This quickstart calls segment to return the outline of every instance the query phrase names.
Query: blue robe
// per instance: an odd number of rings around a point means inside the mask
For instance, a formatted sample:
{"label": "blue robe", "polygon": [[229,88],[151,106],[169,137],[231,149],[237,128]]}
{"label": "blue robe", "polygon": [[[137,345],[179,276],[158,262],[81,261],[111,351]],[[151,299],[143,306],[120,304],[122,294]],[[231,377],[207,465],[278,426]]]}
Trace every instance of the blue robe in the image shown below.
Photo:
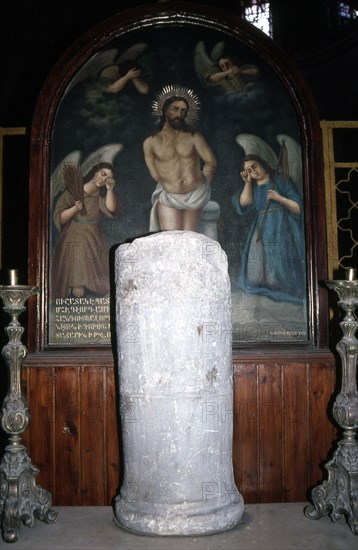
{"label": "blue robe", "polygon": [[248,233],[243,250],[241,271],[236,283],[237,287],[247,292],[260,294],[276,301],[284,301],[302,304],[305,299],[306,291],[304,230],[303,225],[303,208],[301,195],[292,181],[284,181],[278,176],[274,187],[277,192],[286,198],[296,201],[301,206],[301,214],[297,216],[275,201],[267,202],[267,193],[273,186],[271,179],[267,184],[261,185],[253,184],[253,203],[247,207],[241,207],[239,200],[242,189],[235,192],[232,198],[232,204],[239,215],[256,214]]}

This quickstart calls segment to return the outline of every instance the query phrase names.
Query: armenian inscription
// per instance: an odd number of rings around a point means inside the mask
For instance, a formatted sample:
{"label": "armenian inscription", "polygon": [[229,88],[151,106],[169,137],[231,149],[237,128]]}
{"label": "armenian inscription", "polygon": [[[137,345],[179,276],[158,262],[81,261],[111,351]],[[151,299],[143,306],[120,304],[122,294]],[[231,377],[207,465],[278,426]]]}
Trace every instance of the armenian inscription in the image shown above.
{"label": "armenian inscription", "polygon": [[62,344],[70,343],[77,345],[86,344],[105,343],[109,344],[111,340],[110,323],[110,297],[83,297],[81,298],[71,297],[65,298],[57,298],[53,305],[54,311],[52,317],[55,321],[50,328],[51,336],[51,341]]}

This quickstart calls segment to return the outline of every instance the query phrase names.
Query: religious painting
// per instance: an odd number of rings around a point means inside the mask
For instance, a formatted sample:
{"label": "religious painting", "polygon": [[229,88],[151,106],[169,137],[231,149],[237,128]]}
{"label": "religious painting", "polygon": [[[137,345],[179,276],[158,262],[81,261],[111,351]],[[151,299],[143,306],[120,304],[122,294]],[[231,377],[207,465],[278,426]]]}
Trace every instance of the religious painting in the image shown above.
{"label": "religious painting", "polygon": [[52,130],[50,170],[48,305],[48,344],[55,346],[110,345],[111,253],[118,245],[153,232],[167,230],[187,230],[200,232],[210,237],[212,245],[205,253],[218,254],[223,250],[227,258],[232,292],[232,333],[234,343],[240,345],[248,343],[307,342],[309,337],[307,313],[307,269],[305,235],[305,181],[303,168],[302,129],[293,97],[268,53],[268,40],[246,23],[232,27],[183,15],[179,25],[166,17],[152,24],[139,24],[111,35],[111,39],[102,40],[100,48],[90,53],[67,84],[57,109]]}

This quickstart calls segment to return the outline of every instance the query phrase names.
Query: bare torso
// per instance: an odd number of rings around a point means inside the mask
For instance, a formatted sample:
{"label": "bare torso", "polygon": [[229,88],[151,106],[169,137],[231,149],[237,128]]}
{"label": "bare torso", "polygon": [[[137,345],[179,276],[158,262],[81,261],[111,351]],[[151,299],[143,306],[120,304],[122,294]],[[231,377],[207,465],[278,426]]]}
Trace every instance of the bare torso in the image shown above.
{"label": "bare torso", "polygon": [[[146,163],[151,174],[154,179],[161,184],[166,191],[174,193],[186,193],[195,189],[204,183],[205,177],[205,165],[213,166],[215,172],[216,164],[216,160],[214,155],[204,139],[198,132],[193,133],[181,130],[176,131],[169,128],[164,128],[161,132],[146,139],[143,144]],[[204,162],[203,174],[201,171],[200,160]],[[207,179],[209,182],[212,178],[207,175]]]}

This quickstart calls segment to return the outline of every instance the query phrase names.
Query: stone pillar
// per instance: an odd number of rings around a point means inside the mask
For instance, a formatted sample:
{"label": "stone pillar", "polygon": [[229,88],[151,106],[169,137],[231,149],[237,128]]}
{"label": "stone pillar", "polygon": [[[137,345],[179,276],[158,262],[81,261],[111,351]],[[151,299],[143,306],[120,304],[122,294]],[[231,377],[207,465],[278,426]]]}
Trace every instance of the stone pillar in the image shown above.
{"label": "stone pillar", "polygon": [[116,278],[116,319],[120,392],[120,412],[124,460],[124,477],[120,492],[115,501],[115,517],[120,524],[137,533],[157,535],[198,535],[219,532],[233,527],[241,520],[244,506],[243,500],[234,483],[232,463],[233,390],[232,383],[231,312],[231,295],[226,256],[218,243],[200,233],[181,231],[165,231],[138,239],[118,247],[115,260]]}

